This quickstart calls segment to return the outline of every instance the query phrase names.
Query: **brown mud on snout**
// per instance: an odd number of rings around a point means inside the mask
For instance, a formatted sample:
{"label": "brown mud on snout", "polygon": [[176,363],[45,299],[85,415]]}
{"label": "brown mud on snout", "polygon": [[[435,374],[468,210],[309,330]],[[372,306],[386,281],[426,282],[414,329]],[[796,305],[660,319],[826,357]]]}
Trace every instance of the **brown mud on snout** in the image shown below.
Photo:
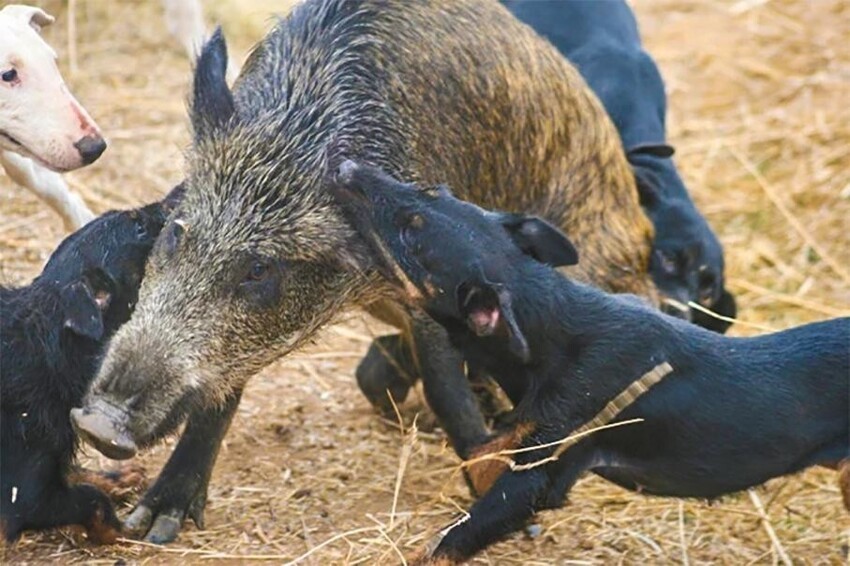
{"label": "brown mud on snout", "polygon": [[137,453],[137,446],[129,433],[121,423],[126,419],[125,413],[116,407],[99,399],[84,408],[75,408],[70,411],[71,421],[77,433],[82,440],[90,444],[107,457],[118,460],[129,459]]}

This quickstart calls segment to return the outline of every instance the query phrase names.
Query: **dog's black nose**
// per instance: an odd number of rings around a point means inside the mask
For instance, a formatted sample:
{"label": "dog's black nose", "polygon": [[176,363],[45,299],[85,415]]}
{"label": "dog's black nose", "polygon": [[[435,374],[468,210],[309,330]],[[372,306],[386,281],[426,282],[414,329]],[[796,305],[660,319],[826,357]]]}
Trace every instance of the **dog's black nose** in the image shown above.
{"label": "dog's black nose", "polygon": [[80,152],[84,166],[90,164],[97,160],[107,147],[106,141],[102,137],[89,135],[82,138],[75,143],[74,142],[74,147]]}

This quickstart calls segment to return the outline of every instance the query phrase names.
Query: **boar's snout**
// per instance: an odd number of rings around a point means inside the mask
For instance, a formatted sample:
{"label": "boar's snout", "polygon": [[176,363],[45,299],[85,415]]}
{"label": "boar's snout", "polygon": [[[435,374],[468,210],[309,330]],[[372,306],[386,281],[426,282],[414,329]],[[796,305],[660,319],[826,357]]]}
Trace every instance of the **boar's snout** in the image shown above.
{"label": "boar's snout", "polygon": [[132,458],[138,449],[135,442],[127,430],[125,424],[128,417],[125,410],[97,398],[92,404],[87,405],[83,408],[75,408],[71,410],[71,421],[80,438],[108,457],[117,460]]}

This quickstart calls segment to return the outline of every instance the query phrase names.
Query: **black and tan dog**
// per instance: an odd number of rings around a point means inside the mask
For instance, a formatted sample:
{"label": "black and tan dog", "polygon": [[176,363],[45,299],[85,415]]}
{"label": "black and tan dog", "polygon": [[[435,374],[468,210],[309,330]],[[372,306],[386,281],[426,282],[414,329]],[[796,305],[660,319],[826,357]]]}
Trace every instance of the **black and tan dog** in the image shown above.
{"label": "black and tan dog", "polygon": [[[346,161],[340,168],[334,191],[352,223],[372,247],[377,268],[407,301],[421,307],[446,328],[467,359],[493,376],[514,401],[513,429],[493,441],[492,448],[513,448],[511,470],[498,475],[483,497],[471,507],[468,518],[443,531],[427,554],[428,559],[459,562],[522,526],[537,510],[559,506],[581,473],[591,471],[625,488],[665,496],[717,498],[817,464],[840,468],[844,502],[850,504],[850,402],[850,318],[835,319],[754,338],[728,338],[653,310],[634,296],[610,295],[565,278],[549,266],[575,263],[576,252],[564,234],[536,217],[488,212],[454,197],[444,188],[422,190],[396,181],[377,170]],[[569,445],[561,440],[591,425],[636,418],[643,421],[597,432]]]}
{"label": "black and tan dog", "polygon": [[176,188],[165,201],[134,210],[105,213],[65,239],[52,254],[41,274],[30,285],[18,288],[0,287],[2,366],[0,370],[0,439],[0,520],[5,538],[13,542],[22,531],[70,525],[84,526],[91,541],[112,542],[121,528],[111,502],[101,488],[109,487],[110,480],[125,484],[142,478],[133,470],[133,478],[86,473],[82,474],[72,468],[77,441],[68,415],[71,408],[79,404],[98,366],[103,345],[133,311],[146,260],[171,206],[181,197],[182,189]]}

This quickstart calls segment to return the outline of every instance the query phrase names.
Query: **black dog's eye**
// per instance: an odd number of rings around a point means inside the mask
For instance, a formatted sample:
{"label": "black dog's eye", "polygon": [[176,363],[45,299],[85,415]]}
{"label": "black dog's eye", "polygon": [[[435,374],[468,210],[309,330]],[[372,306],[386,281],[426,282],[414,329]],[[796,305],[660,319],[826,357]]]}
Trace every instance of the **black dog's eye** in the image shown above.
{"label": "black dog's eye", "polygon": [[10,69],[10,70],[3,72],[0,76],[3,82],[11,83],[15,81],[18,77],[18,73],[17,73],[16,69]]}
{"label": "black dog's eye", "polygon": [[257,282],[265,280],[269,275],[271,271],[271,267],[269,263],[264,261],[260,260],[253,262],[246,276],[246,281],[252,281]]}
{"label": "black dog's eye", "polygon": [[407,223],[407,227],[414,229],[419,229],[423,227],[425,223],[424,217],[421,214],[415,213],[409,216]]}
{"label": "black dog's eye", "polygon": [[137,239],[142,240],[146,239],[149,233],[146,226],[142,222],[137,222],[135,226],[135,230]]}
{"label": "black dog's eye", "polygon": [[664,252],[659,251],[655,253],[662,270],[667,274],[671,275],[677,273],[677,265],[674,257]]}

